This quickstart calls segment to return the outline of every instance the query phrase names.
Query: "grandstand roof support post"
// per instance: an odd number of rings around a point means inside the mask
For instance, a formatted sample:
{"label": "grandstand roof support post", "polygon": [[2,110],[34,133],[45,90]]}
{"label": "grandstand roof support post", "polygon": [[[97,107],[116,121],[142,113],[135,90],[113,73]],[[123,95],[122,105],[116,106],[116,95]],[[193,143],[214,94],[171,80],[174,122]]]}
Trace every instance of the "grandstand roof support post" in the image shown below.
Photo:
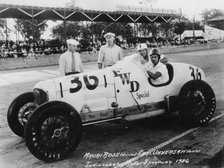
{"label": "grandstand roof support post", "polygon": [[16,27],[15,31],[16,35],[16,44],[18,44],[18,18],[16,21]]}
{"label": "grandstand roof support post", "polygon": [[32,16],[32,43],[34,40],[34,20]]}
{"label": "grandstand roof support post", "polygon": [[136,28],[136,23],[134,21],[133,25],[134,23],[134,30],[133,28],[134,32],[134,39],[136,36],[136,30],[135,32]]}
{"label": "grandstand roof support post", "polygon": [[95,38],[94,40],[93,29],[93,21],[91,19],[90,24],[90,30],[92,37],[92,41],[94,45]]}
{"label": "grandstand roof support post", "polygon": [[144,37],[143,32],[142,23],[139,23],[139,27],[140,37]]}
{"label": "grandstand roof support post", "polygon": [[[33,6],[32,8],[32,40],[33,48],[36,44],[35,45],[34,31],[34,17]],[[34,57],[37,59],[35,50],[34,53]]]}
{"label": "grandstand roof support post", "polygon": [[66,34],[66,21],[67,23],[66,16],[66,9],[64,9],[63,23],[63,35],[64,43],[66,44],[67,37]]}
{"label": "grandstand roof support post", "polygon": [[85,21],[86,29],[88,32],[89,28],[88,21]]}
{"label": "grandstand roof support post", "polygon": [[[179,20],[179,26],[181,22],[180,21],[181,21],[182,13],[182,9],[180,8]],[[181,42],[182,39],[181,38],[181,33],[180,36],[180,44]]]}
{"label": "grandstand roof support post", "polygon": [[136,37],[138,37],[139,27],[137,22],[136,25]]}
{"label": "grandstand roof support post", "polygon": [[93,45],[96,38],[96,35],[94,39],[93,30],[93,18],[92,20],[93,16],[93,13],[91,13],[90,27],[90,31],[92,35],[92,39]]}
{"label": "grandstand roof support post", "polygon": [[65,18],[63,21],[63,37],[65,44],[67,39],[66,32],[66,22],[67,22]]}
{"label": "grandstand roof support post", "polygon": [[[146,32],[146,27],[142,28],[143,30],[143,37],[147,38],[146,37],[147,31]],[[141,24],[142,26],[142,23]]]}
{"label": "grandstand roof support post", "polygon": [[115,20],[113,23],[115,28],[114,32],[115,30],[114,34],[115,33],[117,36],[118,32],[117,26]]}
{"label": "grandstand roof support post", "polygon": [[32,44],[34,41],[34,19],[33,10],[33,6],[32,8]]}
{"label": "grandstand roof support post", "polygon": [[195,32],[195,17],[193,17],[193,39],[194,45],[196,45]]}
{"label": "grandstand roof support post", "polygon": [[[6,31],[5,29],[6,39],[6,43],[8,39],[8,31],[7,18],[5,18],[5,23]],[[3,26],[4,26],[4,25],[3,24]]]}

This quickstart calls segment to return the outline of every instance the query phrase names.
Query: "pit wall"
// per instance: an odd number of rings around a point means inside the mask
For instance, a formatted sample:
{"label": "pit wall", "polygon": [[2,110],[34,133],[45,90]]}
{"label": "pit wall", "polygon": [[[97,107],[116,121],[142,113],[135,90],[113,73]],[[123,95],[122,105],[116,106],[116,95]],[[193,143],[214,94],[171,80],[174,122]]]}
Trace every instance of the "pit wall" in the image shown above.
{"label": "pit wall", "polygon": [[[35,56],[23,58],[1,58],[0,61],[0,71],[3,70],[8,70],[24,68],[37,67],[54,65],[58,65],[58,61],[60,56],[60,54],[54,54],[50,55],[42,55],[34,57]],[[187,52],[201,50],[213,49],[224,48],[224,43],[207,43],[209,44],[204,44],[188,46],[172,46],[164,47],[160,48],[162,54],[168,54],[180,52]],[[83,53],[81,53],[81,57],[83,62],[96,62],[98,53],[93,53],[91,54],[87,52]],[[123,50],[123,52],[124,56],[125,56],[138,52],[134,49],[130,49],[132,50]]]}

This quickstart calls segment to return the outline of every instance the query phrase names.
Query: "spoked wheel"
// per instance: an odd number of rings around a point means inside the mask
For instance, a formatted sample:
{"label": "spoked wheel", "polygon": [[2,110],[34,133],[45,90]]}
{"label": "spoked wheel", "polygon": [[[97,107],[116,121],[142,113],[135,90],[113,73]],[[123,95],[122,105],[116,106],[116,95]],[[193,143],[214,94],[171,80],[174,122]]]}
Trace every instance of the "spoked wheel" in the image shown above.
{"label": "spoked wheel", "polygon": [[180,114],[183,120],[186,124],[194,126],[199,125],[203,125],[207,124],[212,117],[215,111],[216,106],[216,102],[215,95],[212,89],[206,82],[199,80],[193,80],[195,81],[190,81],[185,84],[180,91],[179,95],[180,105]]}
{"label": "spoked wheel", "polygon": [[[21,125],[25,126],[29,118],[32,113],[37,107],[34,102],[29,102],[25,104],[23,105],[25,106],[22,106],[18,114],[18,119]],[[24,133],[24,130],[23,131]]]}
{"label": "spoked wheel", "polygon": [[37,107],[34,102],[34,96],[32,92],[28,92],[21,95],[14,99],[12,103],[10,105],[7,114],[7,118],[9,126],[14,133],[19,136],[22,137],[24,136],[24,129],[27,122],[29,118],[32,113],[36,108]]}
{"label": "spoked wheel", "polygon": [[73,109],[69,107],[71,106],[66,106],[63,104],[58,103],[58,104],[47,103],[34,111],[33,115],[29,119],[25,129],[25,138],[27,146],[30,151],[33,155],[39,159],[47,162],[51,162],[63,159],[73,152],[79,144],[81,137],[81,130],[82,128],[81,119],[78,113]]}

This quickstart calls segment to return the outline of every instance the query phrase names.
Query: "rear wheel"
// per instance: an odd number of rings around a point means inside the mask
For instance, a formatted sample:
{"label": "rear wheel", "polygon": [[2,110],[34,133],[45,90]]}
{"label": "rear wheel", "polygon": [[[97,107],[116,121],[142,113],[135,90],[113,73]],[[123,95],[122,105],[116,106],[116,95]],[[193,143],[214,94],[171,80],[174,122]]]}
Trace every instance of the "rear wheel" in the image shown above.
{"label": "rear wheel", "polygon": [[24,128],[30,116],[37,106],[35,105],[34,100],[34,96],[32,92],[28,92],[21,95],[14,99],[12,103],[10,105],[7,114],[7,118],[8,124],[11,130],[17,135],[21,137],[25,136],[24,135]]}
{"label": "rear wheel", "polygon": [[212,117],[215,111],[216,105],[216,100],[215,95],[212,88],[205,82],[200,80],[194,80],[186,83],[181,89],[179,95],[180,107],[179,111],[182,119],[187,125],[195,126],[199,125],[203,125],[207,124]]}
{"label": "rear wheel", "polygon": [[33,155],[39,159],[47,162],[51,162],[63,159],[73,152],[79,144],[81,137],[81,132],[82,126],[81,119],[78,113],[72,108],[63,104],[58,103],[50,104],[52,103],[47,103],[36,110],[35,110],[33,114],[28,121],[25,130],[25,136],[26,144],[28,148]]}

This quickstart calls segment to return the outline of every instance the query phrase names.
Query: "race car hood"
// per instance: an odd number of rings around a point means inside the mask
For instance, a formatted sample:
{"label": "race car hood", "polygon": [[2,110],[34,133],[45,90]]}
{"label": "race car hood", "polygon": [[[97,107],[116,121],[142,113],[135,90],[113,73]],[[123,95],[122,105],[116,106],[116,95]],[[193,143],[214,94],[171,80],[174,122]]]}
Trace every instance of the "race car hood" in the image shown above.
{"label": "race car hood", "polygon": [[33,88],[34,91],[36,89],[41,90],[47,94],[49,100],[55,99],[56,97],[56,92],[55,81],[53,80],[44,80],[46,81],[41,81],[36,84]]}

